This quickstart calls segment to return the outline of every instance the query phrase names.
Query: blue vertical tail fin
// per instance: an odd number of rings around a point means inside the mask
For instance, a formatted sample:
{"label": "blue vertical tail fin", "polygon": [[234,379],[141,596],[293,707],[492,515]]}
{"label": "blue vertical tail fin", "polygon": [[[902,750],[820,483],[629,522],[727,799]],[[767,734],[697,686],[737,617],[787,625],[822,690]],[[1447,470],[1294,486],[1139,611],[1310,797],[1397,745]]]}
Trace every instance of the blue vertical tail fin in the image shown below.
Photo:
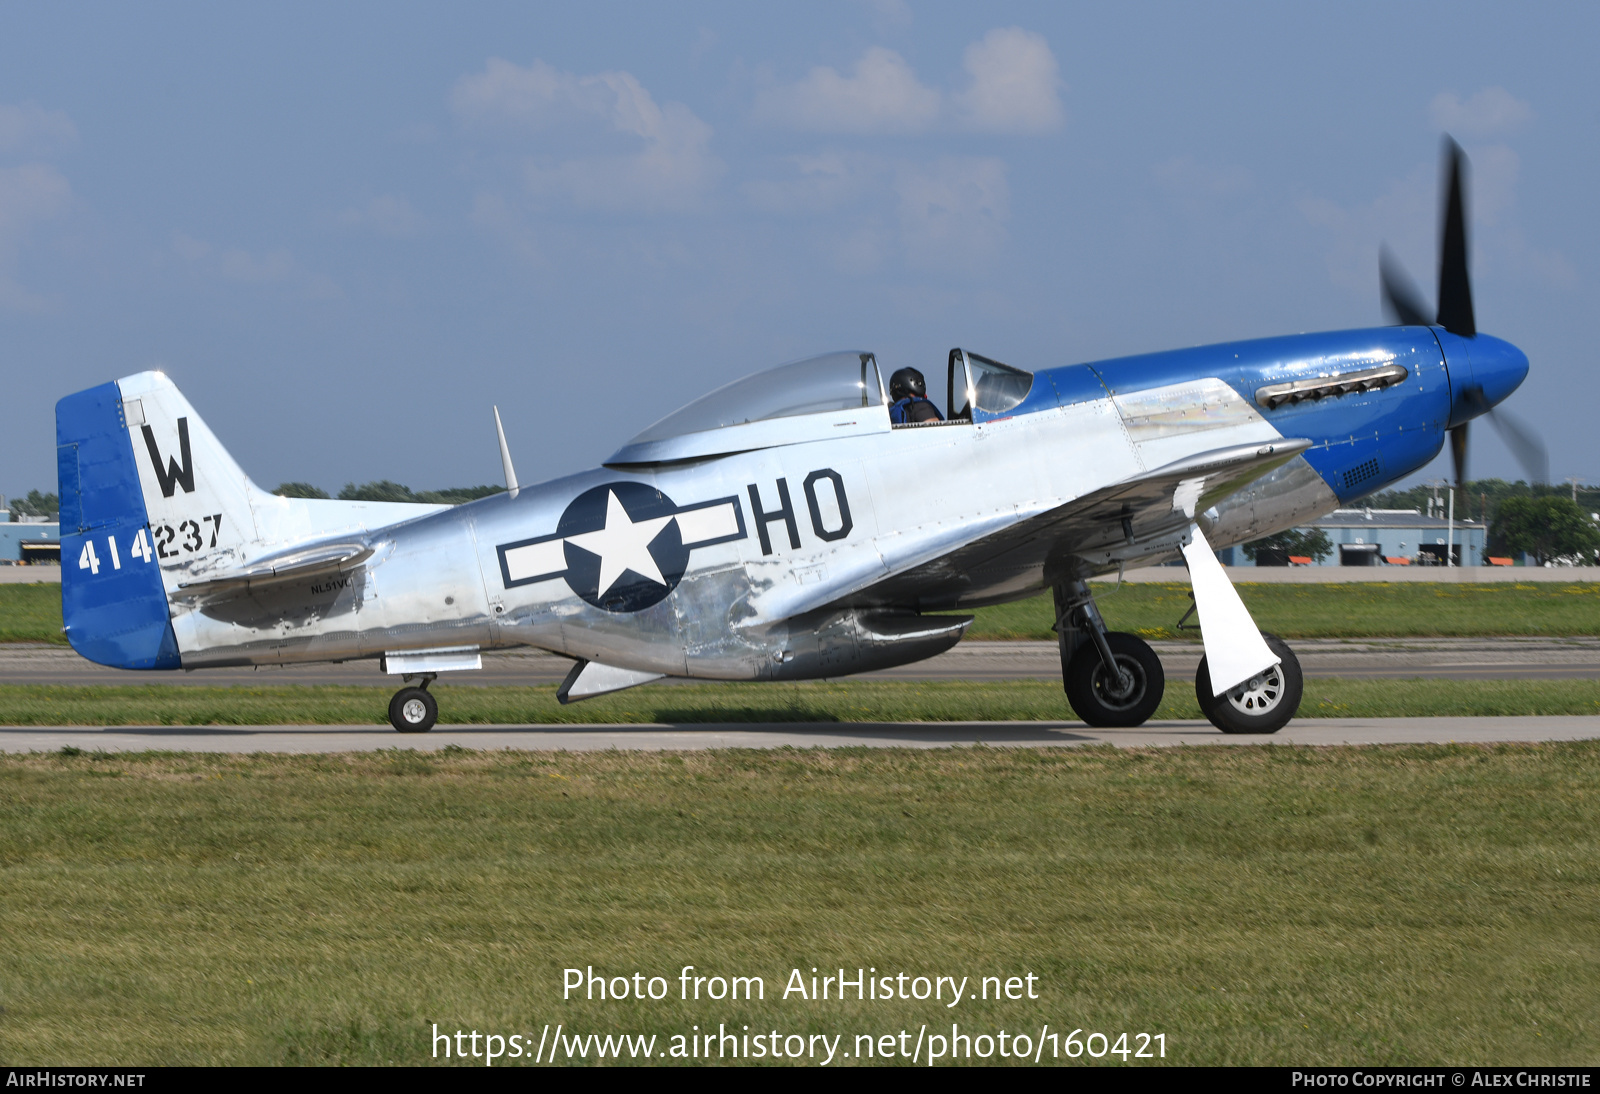
{"label": "blue vertical tail fin", "polygon": [[160,569],[155,558],[149,522],[119,384],[109,383],[62,398],[57,405],[57,438],[62,574],[62,608],[69,643],[82,656],[100,664],[129,669],[174,669],[182,667]]}

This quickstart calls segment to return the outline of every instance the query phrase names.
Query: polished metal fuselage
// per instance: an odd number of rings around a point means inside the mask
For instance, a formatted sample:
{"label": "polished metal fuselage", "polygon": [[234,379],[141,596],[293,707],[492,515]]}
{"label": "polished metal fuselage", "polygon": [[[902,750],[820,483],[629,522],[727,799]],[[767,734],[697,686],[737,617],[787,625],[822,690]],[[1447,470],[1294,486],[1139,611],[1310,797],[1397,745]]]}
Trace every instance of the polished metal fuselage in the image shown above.
{"label": "polished metal fuselage", "polygon": [[[342,583],[312,579],[217,597],[173,595],[174,618],[185,668],[361,658],[407,649],[531,646],[586,660],[679,676],[737,679],[831,676],[925,656],[951,645],[960,632],[916,614],[1032,595],[1047,585],[1046,560],[976,585],[968,575],[929,578],[910,603],[851,606],[851,595],[1095,491],[1191,453],[1282,437],[1248,401],[1215,377],[1114,398],[1106,395],[1003,419],[912,429],[880,429],[663,467],[595,470],[434,513],[369,534],[370,557]],[[745,527],[743,537],[692,550],[688,568],[670,596],[642,610],[618,613],[586,602],[561,578],[506,587],[498,548],[554,531],[574,497],[618,481],[644,484],[680,505],[733,498]],[[1336,494],[1299,458],[1203,516],[1218,547],[1285,527],[1336,507]],[[1170,555],[1183,539],[1174,525],[1089,563],[1086,570],[1102,571]],[[847,507],[849,532],[837,537]]]}
{"label": "polished metal fuselage", "polygon": [[1008,398],[984,403],[968,374],[963,394],[973,419],[895,427],[864,379],[876,372],[870,353],[818,359],[860,370],[862,404],[738,419],[630,441],[600,468],[452,508],[280,498],[255,487],[166,376],[146,372],[65,398],[58,406],[58,456],[64,512],[70,502],[77,528],[62,544],[80,557],[63,573],[63,611],[74,648],[103,664],[152,669],[392,658],[405,666],[474,664],[474,651],[528,645],[626,672],[720,679],[799,679],[842,675],[926,658],[957,642],[970,619],[961,610],[1026,597],[1052,586],[1178,555],[1199,530],[1218,549],[1303,523],[1416,470],[1439,453],[1447,429],[1511,393],[1528,370],[1521,350],[1484,334],[1470,341],[1424,326],[1289,336],[1010,374]]}

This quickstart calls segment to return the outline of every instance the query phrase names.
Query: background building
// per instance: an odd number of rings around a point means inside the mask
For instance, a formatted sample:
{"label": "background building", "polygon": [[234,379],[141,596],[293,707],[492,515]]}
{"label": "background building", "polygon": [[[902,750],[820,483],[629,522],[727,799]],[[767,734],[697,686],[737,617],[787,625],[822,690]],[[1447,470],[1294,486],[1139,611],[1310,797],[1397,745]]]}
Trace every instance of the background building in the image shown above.
{"label": "background building", "polygon": [[59,523],[6,523],[0,523],[0,564],[14,564],[22,562],[39,562],[58,563],[60,558]]}
{"label": "background building", "polygon": [[[1485,565],[1486,527],[1480,523],[1458,520],[1452,525],[1445,517],[1426,515],[1414,509],[1339,509],[1297,530],[1321,529],[1328,537],[1334,547],[1331,554],[1310,564],[1317,565],[1446,565],[1446,553],[1452,541],[1455,565]],[[1271,560],[1262,552],[1254,563],[1245,556],[1242,547],[1235,546],[1218,553],[1226,566],[1289,565],[1287,560]]]}

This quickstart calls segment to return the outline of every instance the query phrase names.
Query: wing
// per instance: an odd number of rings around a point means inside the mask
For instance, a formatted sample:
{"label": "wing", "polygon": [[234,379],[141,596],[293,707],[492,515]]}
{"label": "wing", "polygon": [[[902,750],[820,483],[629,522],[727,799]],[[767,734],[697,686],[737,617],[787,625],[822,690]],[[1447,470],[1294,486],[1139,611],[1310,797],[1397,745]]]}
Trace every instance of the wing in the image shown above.
{"label": "wing", "polygon": [[1056,581],[1103,572],[1125,563],[1169,553],[1182,545],[1197,514],[1294,458],[1313,444],[1309,439],[1287,439],[1265,444],[1255,443],[1202,452],[1106,487],[984,535],[829,601],[834,606],[913,606],[922,611],[952,609],[1008,600]]}

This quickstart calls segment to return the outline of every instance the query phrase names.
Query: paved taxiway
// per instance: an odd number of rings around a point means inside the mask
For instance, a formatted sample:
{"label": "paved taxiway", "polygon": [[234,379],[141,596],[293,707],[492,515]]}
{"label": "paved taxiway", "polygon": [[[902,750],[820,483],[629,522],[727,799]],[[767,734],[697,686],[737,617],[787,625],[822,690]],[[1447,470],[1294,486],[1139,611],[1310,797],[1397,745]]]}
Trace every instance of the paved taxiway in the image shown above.
{"label": "paved taxiway", "polygon": [[1132,729],[1096,730],[1075,722],[796,724],[485,726],[442,726],[427,734],[401,735],[385,727],[236,726],[232,727],[0,727],[0,752],[54,751],[66,747],[110,752],[156,750],[239,753],[317,753],[397,749],[435,750],[452,745],[474,749],[591,750],[692,750],[718,748],[904,747],[931,748],[954,746],[1049,747],[1111,744],[1118,747],[1166,747],[1184,745],[1344,745],[1564,741],[1600,738],[1600,716],[1484,718],[1303,719],[1267,737],[1225,735],[1200,721],[1161,721]]}
{"label": "paved taxiway", "polygon": [[[1296,640],[1292,644],[1307,676],[1398,677],[1440,677],[1470,679],[1600,678],[1600,637],[1559,638]],[[164,684],[197,686],[316,684],[398,687],[397,681],[379,674],[376,661],[254,669],[214,669],[195,672],[136,673],[96,666],[63,647],[19,644],[0,647],[0,684]],[[985,681],[1017,679],[1060,679],[1058,652],[1055,643],[970,641],[927,661],[865,676],[879,679]],[[482,671],[449,673],[443,682],[451,685],[520,686],[557,683],[568,673],[572,661],[536,650],[486,653]],[[1198,643],[1164,641],[1153,644],[1170,680],[1192,680],[1202,650]]]}

